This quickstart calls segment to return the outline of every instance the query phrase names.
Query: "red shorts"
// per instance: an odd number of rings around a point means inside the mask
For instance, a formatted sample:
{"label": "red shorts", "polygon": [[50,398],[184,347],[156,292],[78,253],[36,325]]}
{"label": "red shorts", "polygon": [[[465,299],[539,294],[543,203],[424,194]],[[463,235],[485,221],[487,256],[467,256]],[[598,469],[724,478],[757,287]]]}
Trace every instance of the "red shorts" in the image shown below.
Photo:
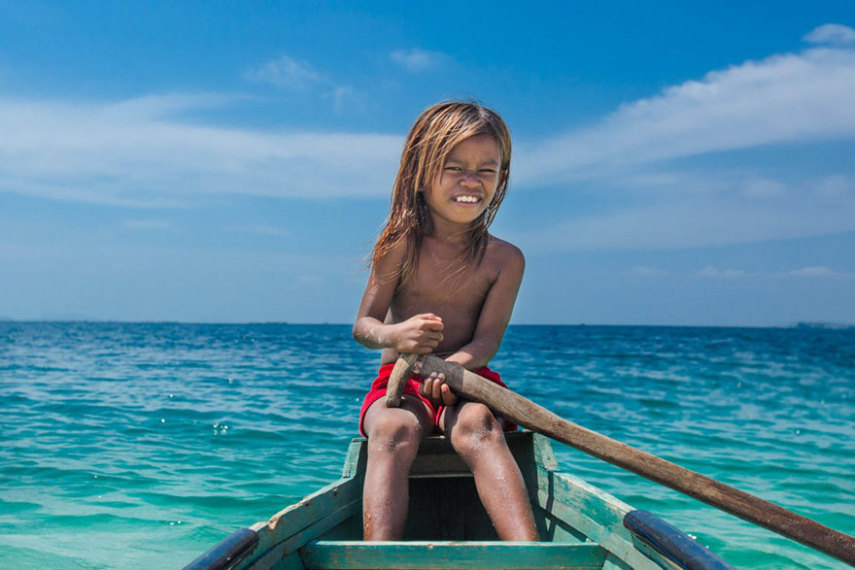
{"label": "red shorts", "polygon": [[[361,408],[359,422],[359,430],[362,437],[367,437],[363,428],[364,417],[369,407],[377,400],[386,396],[388,382],[395,363],[389,363],[381,366],[378,372],[378,376],[374,380],[368,393],[365,397]],[[426,398],[419,394],[420,376],[413,375],[408,380],[404,387],[403,393],[410,395],[422,401],[433,414],[434,424],[438,426],[444,406],[435,406]],[[475,370],[475,373],[503,387],[508,388],[502,381],[499,374],[485,366]],[[519,426],[503,419],[503,431],[516,431]]]}

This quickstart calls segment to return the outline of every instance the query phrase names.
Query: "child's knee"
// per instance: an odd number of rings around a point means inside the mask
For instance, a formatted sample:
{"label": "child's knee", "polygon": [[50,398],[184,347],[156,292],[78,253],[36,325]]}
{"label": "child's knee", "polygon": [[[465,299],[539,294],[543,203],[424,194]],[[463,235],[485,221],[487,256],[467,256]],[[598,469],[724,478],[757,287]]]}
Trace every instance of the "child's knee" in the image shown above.
{"label": "child's knee", "polygon": [[368,437],[368,446],[370,451],[379,452],[399,453],[411,448],[414,455],[417,451],[419,444],[424,435],[422,426],[416,417],[402,414],[386,414],[376,419]]}
{"label": "child's knee", "polygon": [[460,410],[452,431],[452,444],[459,453],[465,453],[479,450],[486,445],[500,443],[503,437],[503,433],[500,423],[488,407],[479,403],[468,403]]}

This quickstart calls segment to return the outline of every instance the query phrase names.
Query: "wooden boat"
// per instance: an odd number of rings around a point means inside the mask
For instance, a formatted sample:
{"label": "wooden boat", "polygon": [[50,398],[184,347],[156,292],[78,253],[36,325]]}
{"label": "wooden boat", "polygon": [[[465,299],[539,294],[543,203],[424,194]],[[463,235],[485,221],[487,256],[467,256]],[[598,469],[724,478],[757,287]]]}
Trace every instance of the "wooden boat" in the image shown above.
{"label": "wooden boat", "polygon": [[526,481],[542,542],[500,542],[478,498],[471,474],[444,437],[432,437],[423,442],[410,476],[410,512],[403,542],[362,542],[362,487],[366,461],[366,441],[357,438],[350,444],[341,479],[277,513],[271,519],[233,533],[185,568],[192,569],[413,568],[513,568],[658,569],[687,568],[708,570],[732,567],[688,536],[651,513],[639,511],[581,479],[559,471],[548,438],[527,431],[508,434],[508,442]]}

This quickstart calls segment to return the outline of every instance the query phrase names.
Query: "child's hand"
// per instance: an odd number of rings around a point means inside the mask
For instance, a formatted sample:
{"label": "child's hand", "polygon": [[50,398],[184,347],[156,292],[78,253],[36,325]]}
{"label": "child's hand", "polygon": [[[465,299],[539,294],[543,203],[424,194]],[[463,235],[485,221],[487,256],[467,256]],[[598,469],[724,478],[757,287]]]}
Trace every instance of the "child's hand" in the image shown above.
{"label": "child's hand", "polygon": [[433,372],[424,381],[419,388],[419,393],[430,401],[433,405],[452,406],[456,403],[458,399],[445,382],[445,374]]}
{"label": "child's hand", "polygon": [[431,313],[414,316],[398,324],[397,338],[394,347],[399,353],[430,354],[439,344],[443,338],[442,330],[444,326],[440,317]]}

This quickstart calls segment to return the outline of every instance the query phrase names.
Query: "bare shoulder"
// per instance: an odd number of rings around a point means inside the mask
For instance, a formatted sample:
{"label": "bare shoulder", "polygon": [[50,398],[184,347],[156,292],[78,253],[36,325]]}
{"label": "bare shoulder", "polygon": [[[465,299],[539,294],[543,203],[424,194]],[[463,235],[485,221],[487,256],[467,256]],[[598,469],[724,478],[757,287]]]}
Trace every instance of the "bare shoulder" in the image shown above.
{"label": "bare shoulder", "polygon": [[390,279],[396,280],[399,269],[405,257],[407,250],[407,240],[403,239],[392,245],[389,249],[378,261],[373,268],[374,277],[378,278],[382,281],[387,281]]}
{"label": "bare shoulder", "polygon": [[394,262],[399,262],[405,256],[408,246],[408,239],[404,238],[398,240],[390,246],[387,252],[382,258],[384,262],[387,260]]}
{"label": "bare shoulder", "polygon": [[501,272],[508,271],[522,273],[525,266],[525,260],[523,252],[516,246],[506,241],[491,235],[489,239],[485,256],[486,261]]}
{"label": "bare shoulder", "polygon": [[487,242],[487,256],[503,264],[525,266],[525,257],[521,249],[511,243],[490,235],[490,241]]}

